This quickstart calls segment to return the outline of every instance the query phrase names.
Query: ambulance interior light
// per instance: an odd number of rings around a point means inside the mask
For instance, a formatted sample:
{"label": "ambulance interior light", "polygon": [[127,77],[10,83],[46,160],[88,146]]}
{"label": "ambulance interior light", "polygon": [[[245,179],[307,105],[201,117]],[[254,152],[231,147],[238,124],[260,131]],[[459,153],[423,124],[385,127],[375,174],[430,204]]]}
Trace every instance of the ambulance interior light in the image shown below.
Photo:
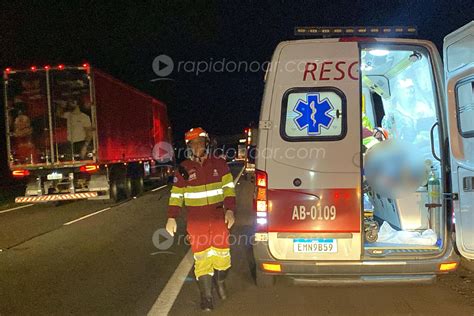
{"label": "ambulance interior light", "polygon": [[377,57],[381,57],[385,56],[389,54],[389,51],[385,49],[371,49],[367,52],[372,55]]}

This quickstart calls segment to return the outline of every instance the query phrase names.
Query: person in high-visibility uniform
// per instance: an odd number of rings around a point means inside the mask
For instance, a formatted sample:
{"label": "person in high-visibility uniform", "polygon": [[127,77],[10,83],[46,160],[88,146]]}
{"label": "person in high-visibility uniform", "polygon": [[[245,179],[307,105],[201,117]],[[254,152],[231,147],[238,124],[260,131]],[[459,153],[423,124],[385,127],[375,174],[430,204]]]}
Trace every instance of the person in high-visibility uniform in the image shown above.
{"label": "person in high-visibility uniform", "polygon": [[368,130],[364,128],[362,133],[363,137],[362,143],[364,147],[364,153],[368,150],[381,142],[385,141],[389,138],[389,134],[387,130],[383,128],[379,127],[377,127],[371,132],[367,133]]}
{"label": "person in high-visibility uniform", "polygon": [[231,264],[229,244],[229,230],[235,222],[234,213],[236,204],[233,178],[224,159],[215,157],[208,153],[209,139],[206,131],[199,127],[190,129],[185,135],[185,141],[192,154],[190,158],[182,162],[175,173],[169,201],[168,218],[166,230],[173,236],[176,231],[177,225],[175,219],[184,205],[187,210],[187,230],[195,262],[195,274],[201,293],[201,310],[213,310],[212,293],[213,278],[217,287],[217,291],[221,299],[226,299],[226,294],[224,281]]}

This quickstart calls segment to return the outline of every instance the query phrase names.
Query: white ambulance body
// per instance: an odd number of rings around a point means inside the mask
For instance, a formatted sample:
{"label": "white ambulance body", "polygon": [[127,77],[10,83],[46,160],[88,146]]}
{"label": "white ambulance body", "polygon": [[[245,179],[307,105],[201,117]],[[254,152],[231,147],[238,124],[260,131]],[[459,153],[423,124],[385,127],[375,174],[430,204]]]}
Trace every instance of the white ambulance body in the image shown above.
{"label": "white ambulance body", "polygon": [[[309,39],[281,42],[276,49],[267,75],[258,131],[255,189],[256,227],[254,253],[258,286],[272,285],[275,275],[288,275],[298,282],[432,282],[438,274],[455,269],[460,261],[453,242],[454,212],[456,221],[456,244],[462,256],[474,260],[474,21],[444,38],[444,65],[433,42],[413,39],[368,37],[367,33],[413,32],[412,28],[296,28],[298,35],[341,34],[338,38]],[[374,140],[373,133],[378,126],[388,132],[388,138]],[[368,238],[366,230],[371,224],[376,230],[375,241]],[[386,186],[398,187],[399,193],[391,195],[383,190]],[[436,201],[436,182],[441,192]]]}

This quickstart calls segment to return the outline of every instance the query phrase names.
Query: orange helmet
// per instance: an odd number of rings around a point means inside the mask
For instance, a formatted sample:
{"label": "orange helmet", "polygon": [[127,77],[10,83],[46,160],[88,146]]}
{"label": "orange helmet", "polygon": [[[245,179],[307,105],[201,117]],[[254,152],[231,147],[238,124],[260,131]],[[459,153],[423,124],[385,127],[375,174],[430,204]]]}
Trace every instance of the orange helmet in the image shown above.
{"label": "orange helmet", "polygon": [[199,127],[195,128],[191,128],[188,132],[185,133],[185,142],[186,144],[190,141],[199,137],[203,137],[209,140],[209,138],[208,134],[203,128]]}

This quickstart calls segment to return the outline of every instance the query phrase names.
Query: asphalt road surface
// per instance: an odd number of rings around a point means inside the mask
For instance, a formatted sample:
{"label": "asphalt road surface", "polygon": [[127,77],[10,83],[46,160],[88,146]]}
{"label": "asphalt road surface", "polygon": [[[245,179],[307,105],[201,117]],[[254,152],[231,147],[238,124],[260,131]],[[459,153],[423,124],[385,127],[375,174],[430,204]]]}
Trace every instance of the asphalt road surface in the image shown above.
{"label": "asphalt road surface", "polygon": [[[172,245],[163,233],[169,190],[167,186],[116,205],[108,205],[101,202],[81,201],[57,206],[37,205],[0,213],[0,311],[0,315],[41,315],[45,314],[110,315],[140,315],[169,312],[170,315],[182,315],[199,314],[199,295],[190,266],[186,264],[186,256],[190,252],[185,240],[184,222],[180,219],[178,233]],[[474,273],[461,269],[454,273],[440,278],[436,284],[427,286],[373,286],[309,287],[295,286],[287,279],[278,279],[276,285],[269,289],[256,289],[252,274],[253,265],[251,247],[246,239],[252,232],[252,213],[251,208],[252,184],[242,177],[237,184],[238,205],[237,222],[231,232],[242,241],[232,247],[232,269],[228,279],[229,300],[222,302],[216,297],[214,315],[275,315],[328,314],[337,315],[370,314],[395,315],[474,315]],[[242,166],[232,166],[233,175],[237,176]]]}

